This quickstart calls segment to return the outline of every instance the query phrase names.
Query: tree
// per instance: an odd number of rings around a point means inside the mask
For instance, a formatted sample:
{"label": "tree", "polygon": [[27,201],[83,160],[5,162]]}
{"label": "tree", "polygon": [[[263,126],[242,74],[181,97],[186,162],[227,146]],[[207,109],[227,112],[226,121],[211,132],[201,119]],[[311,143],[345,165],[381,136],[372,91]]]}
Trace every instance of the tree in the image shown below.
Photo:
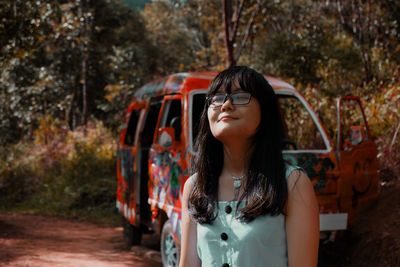
{"label": "tree", "polygon": [[359,45],[364,65],[365,79],[367,83],[372,80],[371,59],[370,52],[373,41],[374,42],[372,34],[372,22],[373,18],[372,11],[372,5],[371,0],[369,0],[364,3],[357,1],[353,0],[349,1],[337,0],[336,3],[341,25],[345,31],[352,35]]}
{"label": "tree", "polygon": [[232,0],[222,0],[222,8],[224,27],[225,36],[226,60],[226,68],[236,65],[237,59],[241,56],[242,51],[245,46],[254,24],[254,20],[262,5],[263,1],[258,0],[254,3],[251,3],[251,7],[252,11],[245,27],[242,32],[242,38],[239,42],[237,53],[235,54],[234,48],[237,46],[236,41],[238,37],[238,32],[244,10],[245,2],[247,1],[241,0],[236,0],[235,3],[233,13],[232,10]]}
{"label": "tree", "polygon": [[193,32],[188,24],[188,19],[185,14],[182,13],[181,7],[176,8],[172,5],[161,1],[157,1],[150,4],[147,4],[142,13],[146,26],[146,31],[148,34],[148,39],[153,48],[158,48],[153,50],[153,56],[155,63],[152,67],[152,72],[155,77],[159,76],[163,76],[172,72],[187,71],[192,69],[191,64],[195,55],[198,46],[195,42],[195,33]]}
{"label": "tree", "polygon": [[[0,68],[1,72],[0,81],[0,120],[2,135],[0,139],[5,142],[15,141],[35,127],[35,121],[42,116],[48,115],[68,120],[72,129],[86,121],[88,117],[93,116],[108,121],[112,124],[115,119],[108,111],[119,108],[105,98],[107,92],[103,89],[108,85],[118,84],[126,88],[125,92],[135,89],[151,76],[149,69],[152,65],[151,55],[153,47],[147,43],[144,23],[138,11],[127,8],[118,1],[80,1],[76,0],[62,1],[18,1],[3,1],[0,5],[0,13],[2,17],[0,24],[0,33],[6,38],[1,38]],[[122,98],[126,102],[130,100]]]}

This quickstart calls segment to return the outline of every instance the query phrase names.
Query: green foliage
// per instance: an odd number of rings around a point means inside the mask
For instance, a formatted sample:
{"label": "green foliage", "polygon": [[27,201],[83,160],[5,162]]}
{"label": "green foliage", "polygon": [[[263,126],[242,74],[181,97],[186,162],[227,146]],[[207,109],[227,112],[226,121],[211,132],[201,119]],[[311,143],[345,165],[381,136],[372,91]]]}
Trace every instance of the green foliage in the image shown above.
{"label": "green foliage", "polygon": [[[25,134],[32,135],[37,117],[48,115],[68,121],[69,127],[73,129],[81,124],[83,113],[83,84],[86,84],[88,112],[91,116],[102,120],[109,126],[116,128],[115,114],[119,112],[121,105],[126,106],[134,90],[151,78],[155,63],[150,59],[155,49],[147,41],[145,26],[139,11],[127,8],[119,0],[81,1],[75,0],[61,1],[3,1],[0,5],[0,34],[7,38],[1,38],[0,63],[0,144],[16,142]],[[124,88],[122,102],[111,103],[105,99],[106,93],[103,89],[108,85],[118,85]]]}
{"label": "green foliage", "polygon": [[367,88],[357,88],[354,93],[364,92],[363,99],[365,106],[365,112],[368,119],[371,132],[378,146],[378,155],[380,176],[383,181],[400,180],[400,94],[400,81],[391,81],[393,82],[385,83],[381,82],[377,84],[373,83],[369,84]]}
{"label": "green foliage", "polygon": [[163,75],[173,72],[186,71],[190,70],[190,65],[193,61],[197,47],[195,34],[192,32],[188,23],[189,18],[180,12],[180,9],[176,9],[168,3],[160,1],[155,1],[154,3],[146,5],[146,7],[142,12],[146,24],[146,28],[149,34],[149,42],[155,47],[162,48],[153,51],[157,54],[153,55],[156,62],[156,67],[155,71]]}
{"label": "green foliage", "polygon": [[397,123],[392,125],[386,134],[378,138],[377,142],[379,146],[379,155],[378,153],[380,178],[385,182],[398,181],[400,180],[400,138],[399,136],[400,120],[398,120]]}
{"label": "green foliage", "polygon": [[37,178],[35,173],[33,164],[26,159],[25,155],[31,147],[20,144],[7,147],[3,147],[1,151],[0,166],[0,206],[6,206],[27,200],[25,199],[37,190]]}
{"label": "green foliage", "polygon": [[40,126],[35,133],[35,144],[28,145],[22,142],[8,147],[8,151],[3,151],[3,156],[1,160],[0,179],[0,186],[2,209],[22,206],[26,208],[54,214],[65,215],[88,214],[92,213],[99,214],[112,214],[114,210],[116,186],[115,171],[116,162],[115,153],[116,146],[113,138],[100,122],[90,123],[86,130],[86,137],[83,128],[78,129],[74,132],[66,131],[63,124],[48,117],[40,121]]}
{"label": "green foliage", "polygon": [[[1,38],[0,65],[0,140],[2,144],[16,142],[24,135],[31,135],[36,126],[38,116],[47,115],[67,121],[71,130],[82,123],[83,105],[82,85],[86,83],[89,116],[97,118],[116,131],[124,109],[129,103],[135,90],[147,81],[173,72],[199,70],[221,70],[225,64],[225,52],[220,0],[156,1],[148,3],[142,11],[129,8],[119,0],[81,1],[76,0],[56,1],[2,1],[0,9],[3,18],[0,24],[0,33],[8,38]],[[343,9],[339,9],[338,3],[329,1],[296,0],[292,1],[264,1],[260,10],[256,15],[238,63],[249,65],[265,73],[318,87],[325,95],[334,96],[346,94],[353,88],[365,84],[366,78],[364,68],[368,69],[375,82],[388,82],[399,61],[398,33],[398,17],[395,12],[399,7],[394,1],[359,3],[361,18],[356,17],[351,1],[342,1]],[[247,1],[242,11],[235,45],[236,49],[242,46],[241,42],[246,33],[249,19],[256,6],[256,1]],[[360,21],[357,25],[349,19],[342,21],[342,14]],[[372,5],[373,12],[368,13],[368,5]],[[375,22],[368,28],[368,22]]]}

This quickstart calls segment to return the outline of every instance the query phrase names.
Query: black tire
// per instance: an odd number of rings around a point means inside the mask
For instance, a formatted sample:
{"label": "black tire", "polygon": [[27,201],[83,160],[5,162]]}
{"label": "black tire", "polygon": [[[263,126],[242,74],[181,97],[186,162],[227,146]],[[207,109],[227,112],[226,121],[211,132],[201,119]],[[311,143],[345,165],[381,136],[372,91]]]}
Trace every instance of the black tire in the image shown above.
{"label": "black tire", "polygon": [[164,224],[162,229],[161,238],[161,250],[162,262],[164,267],[176,267],[179,265],[180,255],[180,247],[175,240],[173,235],[172,226],[169,220],[167,220]]}
{"label": "black tire", "polygon": [[141,230],[137,227],[130,224],[131,223],[124,218],[123,219],[123,236],[124,242],[127,247],[130,247],[136,245],[140,245],[142,236],[142,234]]}

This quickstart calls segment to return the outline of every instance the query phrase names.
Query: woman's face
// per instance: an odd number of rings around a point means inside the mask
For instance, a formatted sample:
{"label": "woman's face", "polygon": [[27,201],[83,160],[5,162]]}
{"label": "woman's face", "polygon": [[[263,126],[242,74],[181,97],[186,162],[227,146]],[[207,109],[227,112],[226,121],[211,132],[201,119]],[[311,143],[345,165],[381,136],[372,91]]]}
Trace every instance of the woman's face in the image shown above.
{"label": "woman's face", "polygon": [[[261,120],[261,112],[260,105],[257,99],[251,96],[250,103],[243,105],[233,105],[228,97],[221,107],[215,107],[210,106],[208,109],[208,118],[211,131],[214,137],[223,143],[233,140],[249,140],[256,132]],[[231,93],[244,92],[236,83],[232,84]],[[223,87],[216,94],[226,94],[226,93]]]}

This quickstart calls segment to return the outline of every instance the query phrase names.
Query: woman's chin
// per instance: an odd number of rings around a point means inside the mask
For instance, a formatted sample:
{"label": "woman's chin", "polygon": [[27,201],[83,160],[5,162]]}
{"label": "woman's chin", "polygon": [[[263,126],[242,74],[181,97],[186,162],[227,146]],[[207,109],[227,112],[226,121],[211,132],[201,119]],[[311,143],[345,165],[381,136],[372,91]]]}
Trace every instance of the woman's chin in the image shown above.
{"label": "woman's chin", "polygon": [[213,134],[216,139],[223,143],[228,143],[233,141],[237,142],[239,140],[245,140],[249,138],[251,138],[252,135],[241,131],[224,129],[223,131],[219,131],[214,134]]}

